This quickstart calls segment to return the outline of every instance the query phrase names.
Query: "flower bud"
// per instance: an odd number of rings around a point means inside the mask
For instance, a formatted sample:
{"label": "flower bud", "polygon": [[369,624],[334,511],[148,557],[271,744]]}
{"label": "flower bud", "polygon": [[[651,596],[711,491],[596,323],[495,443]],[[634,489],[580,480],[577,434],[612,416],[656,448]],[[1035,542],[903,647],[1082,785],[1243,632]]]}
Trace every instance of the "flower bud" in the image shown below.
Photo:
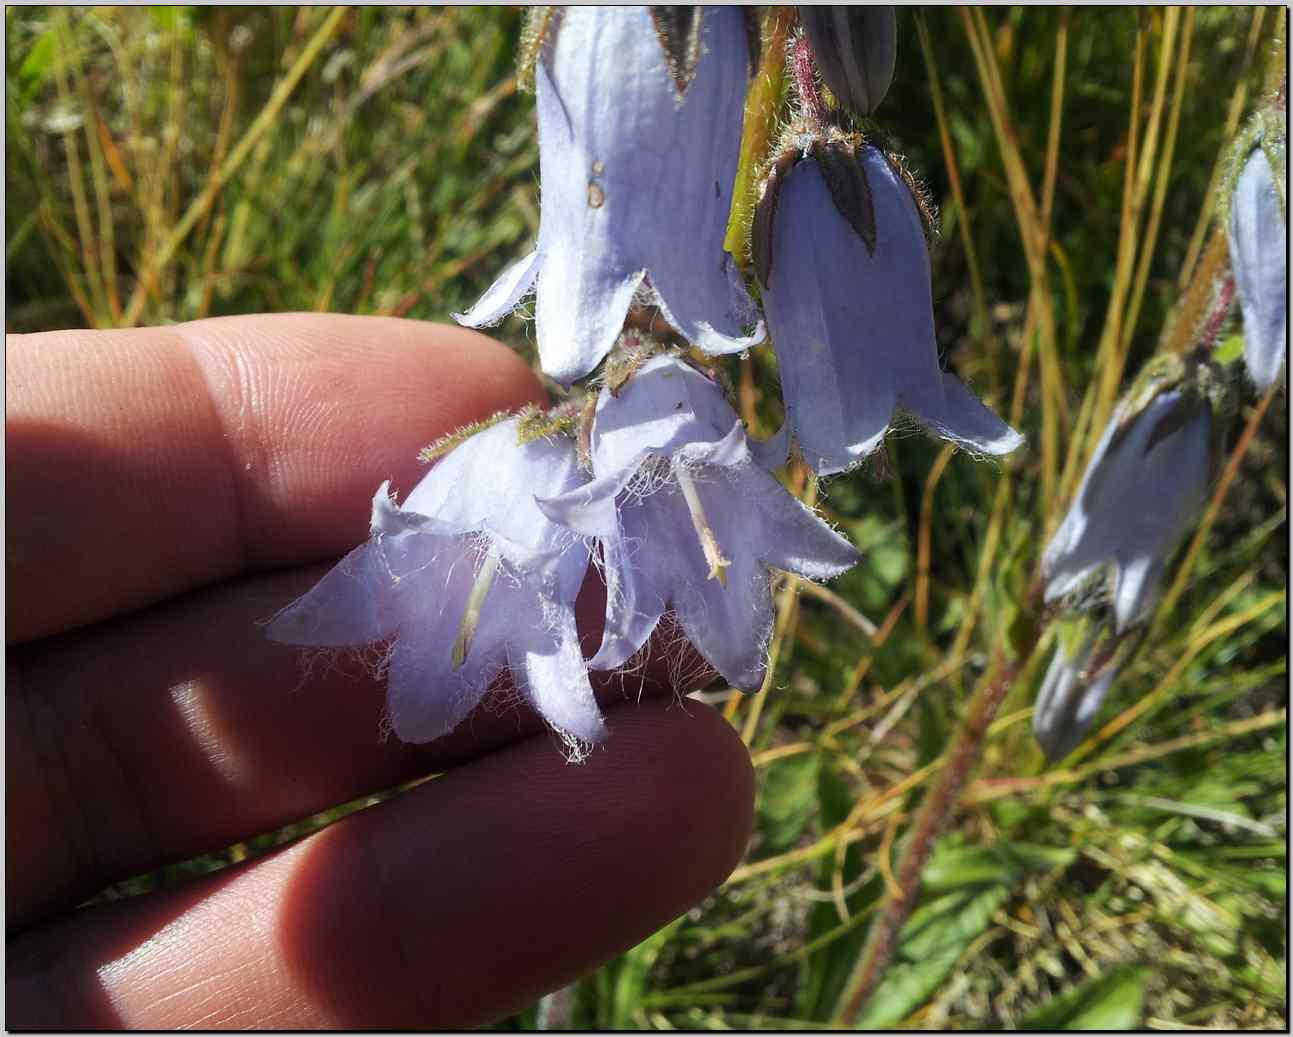
{"label": "flower bud", "polygon": [[878,107],[892,81],[896,57],[896,15],[894,6],[800,6],[800,19],[824,82],[840,103],[862,115],[869,115]]}
{"label": "flower bud", "polygon": [[1244,357],[1248,371],[1259,390],[1266,390],[1280,375],[1287,348],[1287,239],[1286,179],[1282,176],[1286,144],[1283,137],[1255,145],[1242,161],[1235,181],[1228,226],[1230,255],[1244,323]]}
{"label": "flower bud", "polygon": [[1156,606],[1169,557],[1202,508],[1216,467],[1216,446],[1225,421],[1224,387],[1214,380],[1211,368],[1173,357],[1148,369],[1115,411],[1095,451],[1069,511],[1043,554],[1047,602],[1066,598],[1083,609],[1110,602],[1117,634],[1147,621]]}

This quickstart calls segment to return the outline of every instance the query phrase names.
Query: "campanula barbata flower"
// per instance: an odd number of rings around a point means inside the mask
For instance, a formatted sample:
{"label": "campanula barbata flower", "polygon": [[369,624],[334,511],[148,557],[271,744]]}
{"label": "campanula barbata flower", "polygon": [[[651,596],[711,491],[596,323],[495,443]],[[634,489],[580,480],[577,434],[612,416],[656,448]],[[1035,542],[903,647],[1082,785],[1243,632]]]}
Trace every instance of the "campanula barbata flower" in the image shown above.
{"label": "campanula barbata flower", "polygon": [[1212,472],[1210,442],[1214,418],[1208,402],[1188,388],[1174,388],[1158,393],[1142,406],[1134,393],[1119,405],[1095,450],[1072,505],[1043,554],[1042,570],[1046,583],[1045,597],[1049,603],[1090,587],[1102,576],[1108,576],[1108,596],[1113,608],[1116,630],[1120,633],[1148,618],[1156,602],[1169,556],[1205,501]]}
{"label": "campanula barbata flower", "polygon": [[744,99],[749,73],[749,48],[743,12],[733,8],[699,7],[676,24],[686,8],[569,7],[554,13],[544,32],[535,72],[542,189],[540,227],[534,252],[508,267],[472,310],[455,318],[473,328],[495,323],[518,305],[536,283],[537,342],[544,373],[565,384],[590,373],[611,350],[634,298],[646,285],[665,318],[692,343],[709,354],[738,353],[764,340],[764,330],[731,256],[723,248],[742,133]]}
{"label": "campanula barbata flower", "polygon": [[563,437],[518,444],[515,417],[473,435],[437,464],[398,507],[383,484],[374,497],[370,539],[345,557],[314,588],[273,618],[267,633],[276,641],[311,647],[351,646],[395,638],[388,669],[388,708],[392,729],[403,742],[426,742],[449,732],[469,714],[504,668],[538,713],[570,742],[598,742],[606,732],[590,685],[576,633],[574,602],[590,560],[584,540],[548,520],[534,505],[534,495],[567,493],[582,481],[573,442]]}
{"label": "campanula barbata flower", "polygon": [[741,422],[715,381],[678,359],[663,355],[649,360],[619,390],[604,389],[599,397],[590,441],[594,481],[538,503],[553,520],[600,541],[608,594],[606,626],[601,647],[589,665],[598,670],[621,666],[643,646],[666,610],[672,610],[686,636],[712,666],[736,687],[753,691],[763,682],[773,619],[770,565],[812,579],[834,578],[858,560],[856,550],[790,494],[754,459]]}
{"label": "campanula barbata flower", "polygon": [[[1245,364],[1258,389],[1265,391],[1279,376],[1287,355],[1287,239],[1286,183],[1279,181],[1269,155],[1260,145],[1249,152],[1236,181],[1230,209],[1229,242],[1233,270],[1243,318]],[[1285,147],[1282,140],[1272,149],[1282,158]]]}
{"label": "campanula barbata flower", "polygon": [[1022,437],[997,417],[958,378],[939,369],[931,299],[930,265],[922,220],[910,190],[882,152],[871,145],[816,140],[803,156],[783,156],[768,182],[755,219],[754,264],[763,287],[765,312],[777,355],[788,426],[805,458],[820,475],[844,471],[879,447],[897,408],[907,412],[931,432],[981,454],[1008,454],[1022,443]]}
{"label": "campanula barbata flower", "polygon": [[1079,635],[1074,645],[1067,645],[1061,636],[1036,699],[1033,717],[1033,732],[1048,761],[1058,761],[1071,753],[1084,738],[1109,692],[1118,670],[1116,661],[1106,658],[1101,665],[1098,649],[1103,642],[1099,629],[1091,628]]}

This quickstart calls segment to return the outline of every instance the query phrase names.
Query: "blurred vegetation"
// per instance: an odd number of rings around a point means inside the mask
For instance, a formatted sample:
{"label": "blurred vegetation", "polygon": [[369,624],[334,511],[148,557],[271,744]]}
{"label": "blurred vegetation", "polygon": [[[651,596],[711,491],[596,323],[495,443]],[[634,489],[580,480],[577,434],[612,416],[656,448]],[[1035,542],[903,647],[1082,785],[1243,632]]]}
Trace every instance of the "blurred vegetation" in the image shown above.
{"label": "blurred vegetation", "polygon": [[[1091,415],[1172,333],[1174,312],[1208,241],[1213,189],[1227,142],[1261,92],[1264,55],[1286,16],[1277,8],[1045,9],[900,11],[898,75],[878,118],[942,208],[942,235],[933,255],[935,300],[945,360],[1029,435],[1029,447],[1002,466],[972,461],[919,436],[894,437],[881,479],[861,472],[824,483],[819,504],[865,550],[865,562],[826,591],[781,591],[773,694],[743,700],[724,688],[704,692],[746,736],[761,778],[757,826],[745,863],[710,900],[575,987],[510,1021],[515,1027],[797,1028],[829,1020],[911,817],[1103,422]],[[531,98],[515,90],[513,50],[522,15],[506,8],[6,8],[6,330],[149,324],[263,310],[326,310],[439,319],[471,302],[538,230],[537,153]],[[1236,478],[1145,652],[1117,682],[1087,743],[1061,764],[1047,767],[1030,735],[1029,712],[1048,654],[1040,652],[1009,694],[953,827],[940,841],[892,967],[861,1021],[862,1025],[966,1028],[1281,1027],[1286,1026],[1287,397],[1282,390],[1258,412],[1249,398],[1231,440],[1250,422]],[[776,370],[769,350],[732,364],[748,416],[775,427]],[[224,865],[340,815],[336,813],[107,891],[117,897]],[[530,354],[530,331],[514,317],[498,333]]]}

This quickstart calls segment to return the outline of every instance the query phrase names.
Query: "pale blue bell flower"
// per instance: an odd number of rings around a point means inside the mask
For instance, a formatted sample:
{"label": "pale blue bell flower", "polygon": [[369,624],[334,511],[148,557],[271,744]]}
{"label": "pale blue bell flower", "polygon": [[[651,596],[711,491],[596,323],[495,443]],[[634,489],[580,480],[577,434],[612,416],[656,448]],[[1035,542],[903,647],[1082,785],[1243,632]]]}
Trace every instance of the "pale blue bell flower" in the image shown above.
{"label": "pale blue bell flower", "polygon": [[1108,574],[1117,633],[1146,620],[1157,602],[1168,557],[1205,502],[1211,475],[1209,441],[1212,417],[1207,403],[1177,389],[1160,393],[1139,413],[1128,418],[1128,402],[1119,405],[1099,442],[1068,512],[1044,552],[1042,562],[1046,602],[1052,602],[1090,586],[1097,576]]}
{"label": "pale blue bell flower", "polygon": [[1038,694],[1033,715],[1033,732],[1048,761],[1055,762],[1070,754],[1085,737],[1109,691],[1117,672],[1116,666],[1107,665],[1097,674],[1088,673],[1099,632],[1092,632],[1071,654],[1061,642],[1057,647]]}
{"label": "pale blue bell flower", "polygon": [[267,629],[271,640],[309,647],[353,646],[395,638],[388,669],[388,712],[393,731],[404,742],[427,742],[448,733],[467,716],[505,668],[534,709],[574,747],[600,741],[607,731],[592,693],[576,630],[574,603],[591,558],[585,540],[548,520],[534,505],[534,494],[561,494],[583,482],[572,440],[561,438],[518,444],[515,417],[473,435],[430,470],[399,507],[391,499],[385,482],[374,497],[370,539],[345,557],[315,587],[276,616]]}
{"label": "pale blue bell flower", "polygon": [[1250,375],[1259,390],[1264,391],[1278,379],[1287,357],[1287,265],[1288,231],[1282,185],[1276,183],[1270,160],[1262,146],[1252,149],[1239,174],[1231,202],[1229,240],[1231,259],[1243,320],[1245,362]]}
{"label": "pale blue bell flower", "polygon": [[989,410],[959,378],[940,370],[932,309],[930,263],[920,214],[909,190],[878,148],[867,146],[857,149],[874,223],[874,250],[838,210],[820,164],[813,157],[800,160],[784,175],[771,219],[770,262],[764,287],[764,310],[777,355],[789,431],[797,439],[801,453],[819,475],[840,472],[862,460],[880,445],[898,408],[904,410],[934,434],[980,454],[1005,455],[1020,446],[1024,439]]}
{"label": "pale blue bell flower", "polygon": [[713,355],[741,352],[764,341],[765,331],[732,258],[723,248],[739,152],[750,57],[743,13],[734,7],[699,8],[699,51],[691,80],[680,90],[647,7],[571,7],[552,15],[535,70],[540,152],[541,218],[535,251],[508,267],[471,310],[454,318],[471,328],[494,324],[515,308],[536,284],[537,343],[544,373],[566,385],[590,373],[612,348],[635,296],[646,285],[666,320],[698,348]]}
{"label": "pale blue bell flower", "polygon": [[719,673],[741,690],[755,690],[763,683],[774,616],[770,566],[819,581],[839,575],[858,561],[856,550],[781,486],[751,455],[742,424],[718,385],[700,371],[670,356],[649,360],[617,394],[605,389],[598,400],[592,435],[593,482],[538,503],[553,520],[600,541],[608,595],[606,625],[601,647],[589,664],[594,669],[617,669],[641,649],[666,611],[672,610],[687,638]]}

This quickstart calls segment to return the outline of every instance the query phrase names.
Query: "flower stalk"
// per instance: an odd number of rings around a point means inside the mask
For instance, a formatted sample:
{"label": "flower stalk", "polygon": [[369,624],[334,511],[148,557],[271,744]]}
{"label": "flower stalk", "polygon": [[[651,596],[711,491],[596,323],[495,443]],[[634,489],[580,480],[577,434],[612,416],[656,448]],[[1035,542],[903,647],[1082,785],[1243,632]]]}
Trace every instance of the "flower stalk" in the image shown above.
{"label": "flower stalk", "polygon": [[[1023,652],[1013,661],[999,646],[992,668],[971,697],[946,760],[918,811],[894,874],[895,886],[880,904],[861,956],[842,993],[833,1022],[845,1028],[852,1028],[879,984],[896,949],[900,931],[916,905],[922,876],[936,841],[953,814],[969,778],[979,758],[986,733],[1011,687],[1026,666],[1039,639],[1040,624]],[[1041,597],[1039,585],[1028,597],[1033,603]]]}

